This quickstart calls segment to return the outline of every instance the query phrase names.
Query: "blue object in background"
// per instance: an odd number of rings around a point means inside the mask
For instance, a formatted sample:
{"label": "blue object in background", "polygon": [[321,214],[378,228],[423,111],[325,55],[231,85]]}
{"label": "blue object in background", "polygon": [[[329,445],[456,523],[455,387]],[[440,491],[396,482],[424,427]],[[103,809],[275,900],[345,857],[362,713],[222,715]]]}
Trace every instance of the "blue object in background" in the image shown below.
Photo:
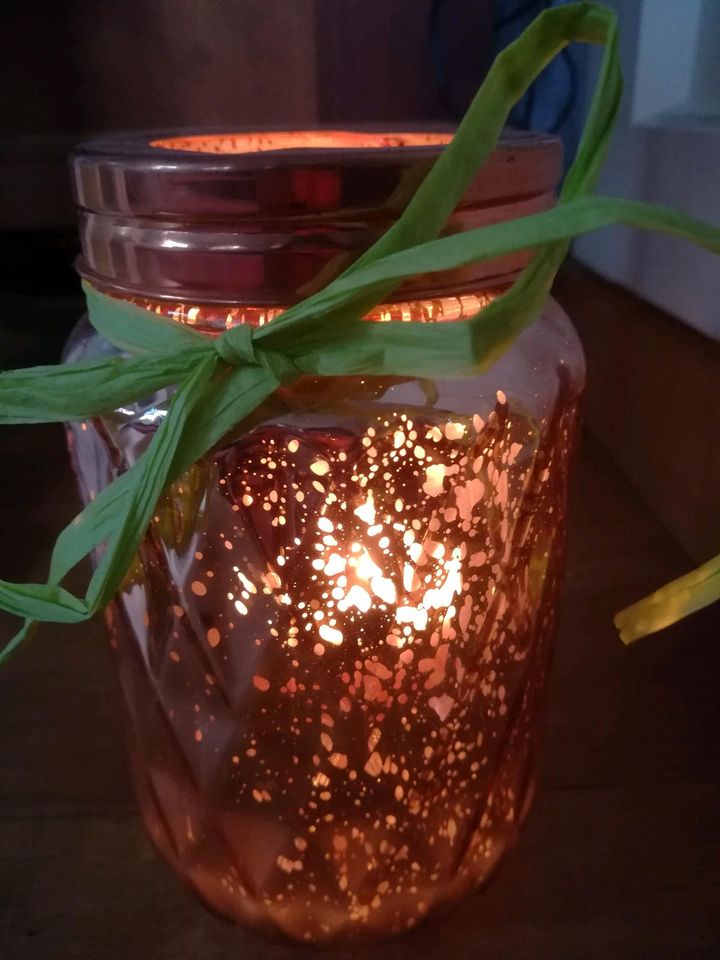
{"label": "blue object in background", "polygon": [[[523,129],[556,133],[563,139],[565,151],[565,164],[567,168],[575,152],[582,125],[580,88],[582,71],[584,64],[584,46],[572,45],[552,61],[511,113],[510,120],[511,125]],[[523,3],[516,0],[495,0],[494,6],[495,54],[515,39],[540,12],[553,6],[561,6],[564,0],[527,0]]]}
{"label": "blue object in background", "polygon": [[[584,45],[573,45],[551,63],[512,111],[509,122],[511,126],[521,129],[556,133],[562,138],[565,151],[565,163],[567,168],[575,152],[582,127],[582,114],[581,79],[585,72],[586,52]],[[452,64],[444,40],[442,26],[443,16],[450,15],[454,0],[432,0],[428,25],[433,75],[438,93],[445,107],[449,119],[459,120],[470,102],[455,103],[450,95],[449,74],[458,70],[457,64]],[[538,14],[549,7],[563,5],[564,0],[493,0],[493,20],[492,24],[495,54],[514,40]]]}

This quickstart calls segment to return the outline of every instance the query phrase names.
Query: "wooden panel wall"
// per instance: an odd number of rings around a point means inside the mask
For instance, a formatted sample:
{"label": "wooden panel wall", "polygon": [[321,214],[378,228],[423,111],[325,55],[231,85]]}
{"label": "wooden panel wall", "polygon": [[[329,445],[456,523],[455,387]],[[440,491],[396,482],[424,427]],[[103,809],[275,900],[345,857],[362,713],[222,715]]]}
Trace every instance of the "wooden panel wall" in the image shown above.
{"label": "wooden panel wall", "polygon": [[[485,75],[491,59],[492,47],[492,0],[446,0],[438,6],[436,17],[431,16],[432,0],[315,0],[319,90],[319,115],[324,122],[338,119],[360,121],[408,119],[458,119]],[[447,88],[444,98],[438,86]]]}
{"label": "wooden panel wall", "polygon": [[555,293],[579,331],[587,357],[588,381],[585,421],[667,529],[698,564],[720,551],[720,512],[717,505],[720,486],[720,449],[718,445],[717,409],[720,396],[720,345],[630,292],[608,282],[571,260],[560,272]]}
{"label": "wooden panel wall", "polygon": [[78,15],[76,26],[83,63],[82,95],[86,125],[124,127],[282,123],[306,123],[317,118],[316,57],[314,27],[314,0],[126,0],[121,4],[97,4],[97,0],[75,0]]}

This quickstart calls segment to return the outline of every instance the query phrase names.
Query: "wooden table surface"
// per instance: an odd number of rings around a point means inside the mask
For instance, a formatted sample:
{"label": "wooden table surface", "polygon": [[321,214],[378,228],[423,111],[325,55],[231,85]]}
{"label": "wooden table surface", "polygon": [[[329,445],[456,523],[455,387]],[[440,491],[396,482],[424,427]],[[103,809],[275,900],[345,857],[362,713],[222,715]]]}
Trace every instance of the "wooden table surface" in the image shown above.
{"label": "wooden table surface", "polygon": [[[46,628],[0,672],[0,957],[9,960],[285,960],[292,958],[444,958],[448,960],[675,960],[720,958],[720,700],[718,686],[720,608],[707,610],[666,633],[625,649],[614,634],[610,617],[615,610],[686,567],[688,560],[593,440],[585,436],[575,474],[566,586],[550,693],[543,781],[518,849],[511,854],[489,887],[408,935],[384,944],[325,952],[260,939],[216,920],[185,892],[150,848],[137,817],[118,720],[112,658],[99,622],[79,628]],[[59,429],[42,427],[0,432],[5,467],[0,480],[3,531],[0,576],[42,578],[47,545],[77,507]]]}

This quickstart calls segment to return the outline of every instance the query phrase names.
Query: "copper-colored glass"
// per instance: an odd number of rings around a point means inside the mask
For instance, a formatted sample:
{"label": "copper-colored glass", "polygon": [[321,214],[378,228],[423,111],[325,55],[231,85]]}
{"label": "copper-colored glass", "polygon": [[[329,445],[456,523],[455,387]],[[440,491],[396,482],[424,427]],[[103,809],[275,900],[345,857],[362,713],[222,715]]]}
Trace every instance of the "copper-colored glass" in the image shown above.
{"label": "copper-colored glass", "polygon": [[[432,382],[397,378],[305,378],[275,393],[230,437],[166,491],[124,587],[107,614],[127,711],[131,752],[144,821],[159,851],[214,910],[233,920],[316,942],[407,930],[435,906],[482,884],[516,836],[532,795],[538,729],[563,549],[568,464],[584,377],[581,349],[566,315],[550,300],[543,315],[488,372],[473,378]],[[233,323],[270,323],[279,310],[332,277],[390,223],[440,147],[426,134],[371,135],[320,133],[156,137],[142,145],[120,141],[89,145],[75,159],[76,190],[82,210],[83,273],[105,290],[214,335]],[[518,215],[550,204],[560,156],[554,139],[521,137],[502,142],[454,215],[450,230]],[[135,461],[166,411],[166,395],[70,428],[71,448],[86,499]],[[419,278],[366,319],[448,322],[474,313],[506,286],[528,255],[437,278]],[[84,358],[111,349],[86,326],[79,327],[67,357]]]}

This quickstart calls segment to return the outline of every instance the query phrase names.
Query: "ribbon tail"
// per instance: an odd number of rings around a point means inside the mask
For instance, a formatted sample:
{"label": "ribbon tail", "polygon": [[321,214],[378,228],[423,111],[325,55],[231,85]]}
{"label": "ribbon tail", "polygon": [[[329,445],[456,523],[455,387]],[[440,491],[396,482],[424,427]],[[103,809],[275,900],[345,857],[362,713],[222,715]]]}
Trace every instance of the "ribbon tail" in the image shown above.
{"label": "ribbon tail", "polygon": [[26,620],[22,628],[0,652],[0,666],[8,661],[26,641],[30,638],[37,628],[37,621],[33,620]]}
{"label": "ribbon tail", "polygon": [[[151,518],[158,498],[166,485],[172,480],[171,471],[187,425],[195,408],[199,403],[218,362],[215,353],[209,353],[174,396],[167,415],[147,449],[130,470],[106,489],[104,496],[93,501],[64,531],[56,546],[51,564],[50,581],[44,584],[22,584],[0,583],[0,608],[29,620],[76,623],[87,619],[108,602],[120,584]],[[70,569],[103,541],[107,540],[106,548],[90,582],[85,598],[78,598],[57,584]],[[26,625],[10,642],[11,649],[16,649],[29,632]]]}
{"label": "ribbon tail", "polygon": [[720,600],[720,554],[698,568],[660,588],[652,594],[618,613],[614,621],[623,642],[627,644],[671,625],[692,613]]}
{"label": "ribbon tail", "polygon": [[187,378],[198,363],[200,353],[195,349],[183,349],[169,355],[134,358],[113,357],[67,365],[49,365],[0,373],[0,424],[23,424],[45,422],[68,422],[102,414],[121,405],[131,403]]}

